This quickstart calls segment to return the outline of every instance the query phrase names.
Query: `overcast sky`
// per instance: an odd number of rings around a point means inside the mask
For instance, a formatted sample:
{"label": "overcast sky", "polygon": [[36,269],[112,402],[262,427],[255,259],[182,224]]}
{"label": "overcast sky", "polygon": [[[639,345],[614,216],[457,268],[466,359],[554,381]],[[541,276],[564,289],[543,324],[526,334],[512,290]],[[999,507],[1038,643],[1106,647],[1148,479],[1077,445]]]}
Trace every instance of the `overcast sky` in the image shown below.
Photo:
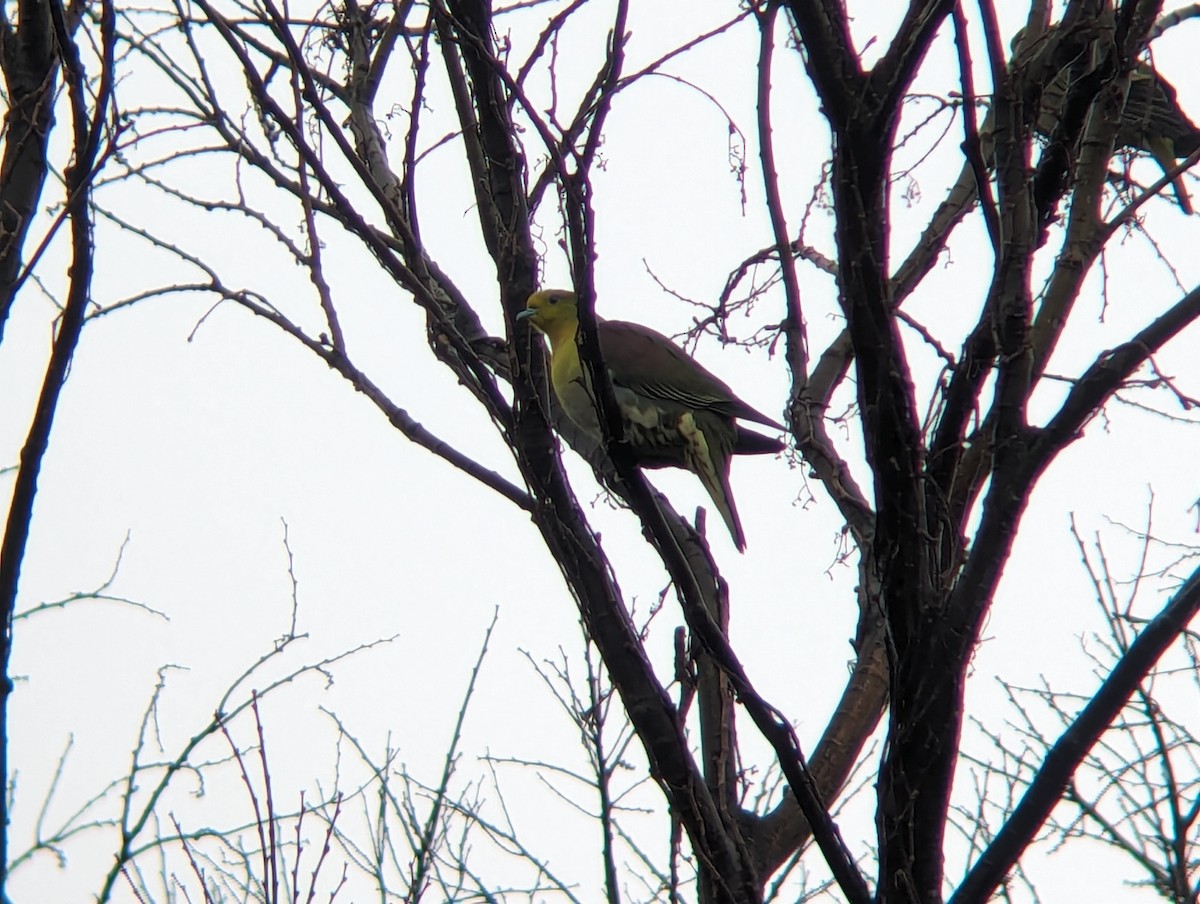
{"label": "overcast sky", "polygon": [[[42,826],[50,830],[125,771],[162,666],[168,666],[147,759],[174,757],[211,716],[225,690],[287,631],[292,617],[291,551],[301,639],[240,689],[235,700],[299,666],[384,638],[393,639],[272,694],[261,705],[277,795],[290,807],[333,786],[338,751],[328,709],[380,760],[389,744],[412,775],[433,784],[488,625],[497,620],[465,727],[457,787],[486,774],[482,754],[582,766],[575,732],[528,661],[569,659],[578,671],[582,647],[575,606],[537,532],[519,509],[406,440],[351,386],[270,325],[200,292],[168,292],[88,323],[64,394],[42,475],[18,609],[101,587],[141,606],[88,600],[17,623],[9,740],[16,784],[10,854],[29,846],[61,753],[73,745]],[[665,291],[712,303],[740,261],[771,243],[753,139],[756,27],[748,21],[666,66],[680,80],[649,78],[614,103],[594,184],[598,217],[597,311],[678,334],[696,311]],[[998,730],[1007,716],[994,677],[1090,692],[1098,684],[1078,641],[1100,622],[1069,528],[1105,539],[1117,577],[1134,575],[1151,498],[1154,535],[1180,545],[1196,542],[1195,430],[1116,403],[1055,463],[1034,495],[974,664],[967,706]],[[792,718],[809,750],[845,683],[855,622],[855,564],[841,562],[840,520],[819,486],[790,456],[736,461],[732,478],[749,544],[739,556],[710,512],[712,547],[731,588],[732,638],[760,692]],[[355,362],[429,430],[517,482],[519,473],[483,411],[426,349],[422,314],[364,252],[327,224],[327,274]],[[1097,273],[1049,370],[1071,375],[1145,324],[1200,279],[1199,224],[1163,198],[1148,205],[1145,225],[1176,271],[1173,275],[1140,233],[1120,240]],[[96,200],[212,262],[230,285],[250,287],[312,327],[318,314],[309,282],[255,225],[236,215],[190,211],[143,186],[120,182],[101,189]],[[431,152],[420,189],[423,237],[495,334],[503,334],[494,275],[480,241],[458,143]],[[526,769],[504,764],[496,771],[524,842],[595,901],[600,889],[599,832]],[[32,286],[17,300],[0,353],[0,464],[17,462],[52,334],[53,303]],[[828,154],[828,135],[794,52],[779,47],[775,128],[789,218],[797,226]],[[992,264],[979,221],[968,223],[907,309],[953,351],[978,309]],[[615,510],[582,462],[564,450],[565,463],[640,622],[657,603],[667,580],[630,513]],[[65,870],[44,852],[12,875],[10,896],[19,904],[90,899],[111,861],[115,832],[97,830],[69,842]],[[198,275],[100,219],[94,301],[104,307],[149,287],[192,282]],[[1151,900],[1151,894],[1121,885],[1133,866],[1087,843],[1052,857],[1043,850],[1025,862],[1049,901],[1078,900],[1082,869],[1107,902]],[[630,71],[735,11],[733,3],[632,4]],[[704,340],[696,356],[760,410],[779,417],[789,389],[782,357]],[[960,168],[957,130],[911,176],[897,179],[895,254],[905,253]],[[195,780],[183,776],[160,810],[192,825],[236,825],[249,812],[237,775],[226,765],[197,802]],[[1200,84],[1191,55],[1200,26],[1190,21],[1157,44],[1155,62],[1177,87],[1182,106],[1200,119]],[[597,4],[561,51],[564,95],[592,77],[611,11]],[[811,341],[819,351],[841,327],[832,278],[802,265]],[[229,195],[231,168],[195,160],[163,173],[203,195]],[[1193,327],[1157,360],[1186,393],[1200,395]],[[671,596],[650,624],[649,647],[663,682],[672,674],[671,632],[683,619]],[[651,480],[686,514],[709,501],[692,474],[656,471]],[[297,208],[247,176],[248,192],[299,241]],[[141,72],[124,84],[126,110],[171,98],[161,78]],[[520,60],[551,11],[540,7],[504,20]],[[554,223],[542,217],[546,285],[570,283]],[[428,145],[454,127],[453,108],[438,78],[427,116]],[[869,787],[846,825],[853,851],[864,854],[873,842]],[[66,234],[58,236],[38,271],[49,293],[62,297]],[[910,331],[910,353],[925,399],[938,374],[938,357]],[[783,317],[778,293],[732,326],[744,336]],[[855,27],[886,34],[892,2],[860,2]],[[830,218],[822,208],[811,213],[805,240],[833,258]],[[1170,574],[1140,588],[1141,613],[1151,615],[1173,587]],[[660,861],[668,843],[661,823],[645,817],[641,837]],[[518,882],[508,862],[479,846],[489,879]],[[897,158],[913,165],[933,144],[933,127]],[[942,78],[951,72],[952,49],[943,33],[933,56]],[[343,746],[341,767],[351,788],[365,773]],[[743,185],[730,172],[731,148],[750,163]],[[233,102],[241,77],[213,62]],[[1163,568],[1182,552],[1156,546],[1150,566]],[[854,457],[853,420],[832,433]],[[200,760],[229,755],[220,737],[207,741]],[[629,784],[645,773],[637,745],[631,751]],[[661,809],[660,793],[646,785],[636,800]],[[253,725],[243,717],[233,732],[249,745]],[[1056,400],[1051,389],[1037,400],[1048,414]],[[1144,183],[1157,177],[1151,164],[1138,164]],[[947,81],[915,89],[946,93]]]}

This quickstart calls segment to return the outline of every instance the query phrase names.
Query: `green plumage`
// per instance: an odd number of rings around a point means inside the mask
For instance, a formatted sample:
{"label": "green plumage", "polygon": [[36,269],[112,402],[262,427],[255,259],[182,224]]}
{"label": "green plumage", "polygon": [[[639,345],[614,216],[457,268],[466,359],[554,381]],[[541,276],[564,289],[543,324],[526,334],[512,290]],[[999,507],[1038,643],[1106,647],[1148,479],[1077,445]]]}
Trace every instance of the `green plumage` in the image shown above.
{"label": "green plumage", "polygon": [[[736,397],[731,389],[666,337],[639,324],[616,321],[598,321],[600,351],[622,416],[623,437],[640,467],[683,467],[698,474],[740,550],[745,548],[745,538],[729,484],[730,457],[734,454],[773,453],[785,448],[781,441],[737,426],[735,419],[751,420],[783,431],[783,426]],[[574,293],[561,290],[543,290],[530,297],[527,308],[521,315],[547,336],[551,345],[551,385],[565,413],[579,427],[598,440],[601,432],[595,399],[580,362],[577,341],[578,315]]]}

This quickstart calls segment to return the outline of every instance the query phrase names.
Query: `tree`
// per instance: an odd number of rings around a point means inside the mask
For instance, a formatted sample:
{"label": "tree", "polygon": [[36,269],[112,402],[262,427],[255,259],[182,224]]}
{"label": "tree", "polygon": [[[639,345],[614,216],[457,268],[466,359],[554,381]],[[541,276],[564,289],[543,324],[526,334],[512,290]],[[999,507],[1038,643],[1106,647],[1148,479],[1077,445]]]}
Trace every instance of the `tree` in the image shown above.
{"label": "tree", "polygon": [[[1083,758],[1200,607],[1200,575],[1192,572],[1112,663],[1100,688],[1045,753],[1026,791],[979,854],[947,874],[947,837],[969,671],[1035,487],[1096,420],[1125,396],[1151,415],[1163,398],[1191,411],[1193,395],[1159,363],[1200,315],[1200,289],[1141,300],[1118,342],[1102,347],[1076,337],[1093,267],[1130,267],[1119,239],[1148,230],[1176,171],[1145,187],[1110,162],[1136,153],[1124,107],[1162,4],[1073,0],[1051,29],[1047,3],[1033,2],[1010,60],[994,3],[985,3],[976,22],[956,3],[913,0],[874,36],[838,2],[771,2],[699,13],[637,46],[639,8],[620,0],[601,13],[587,3],[518,3],[495,9],[485,0],[337,4],[310,9],[200,1],[121,17],[114,77],[130,80],[114,175],[96,192],[98,214],[167,269],[160,285],[136,285],[104,312],[195,291],[250,312],[363,394],[398,432],[512,505],[512,520],[530,519],[563,577],[682,843],[701,901],[757,901],[812,839],[846,901],[896,901],[987,901],[1035,838]],[[856,568],[852,670],[815,745],[802,752],[793,710],[756,689],[761,671],[731,634],[731,593],[703,527],[678,514],[612,440],[597,445],[574,432],[550,399],[539,341],[514,319],[546,273],[565,272],[581,300],[582,356],[598,385],[604,385],[593,306],[605,313],[607,276],[606,230],[619,230],[603,187],[622,104],[662,77],[692,88],[723,112],[717,84],[695,85],[671,67],[709,51],[756,92],[753,140],[726,114],[734,173],[745,199],[752,142],[768,239],[761,246],[720,250],[734,265],[720,299],[697,310],[692,342],[709,333],[782,352],[772,369],[787,372],[787,423],[816,495],[838,514],[846,547],[839,560]],[[372,268],[418,306],[428,348],[471,398],[503,444],[504,462],[438,436],[408,411],[423,389],[400,401],[355,349],[366,324],[350,278]],[[612,553],[572,489],[555,433],[589,461],[601,483],[636,514],[678,601],[686,631],[676,642],[673,700],[648,625],[633,618]],[[242,218],[305,275],[311,298],[298,300],[278,269],[256,275],[159,214],[159,208]],[[883,718],[875,808],[877,867],[868,875],[830,813]],[[827,165],[803,206],[791,161],[815,145],[813,124],[793,112],[803,103],[818,105],[828,127]],[[607,897],[623,895],[605,755],[597,754]],[[938,307],[938,262],[961,249],[991,262],[953,283],[954,310]],[[742,708],[787,786],[777,795],[751,773],[756,741],[736,719]],[[945,199],[914,228],[899,209],[928,179]],[[438,218],[454,203],[470,209],[472,228],[448,231]],[[643,129],[688,144],[684,127],[659,128],[671,111],[660,107]],[[608,697],[592,681],[593,701],[571,709],[582,729]],[[682,895],[676,857],[654,894]],[[1047,125],[1042,89],[1060,87]],[[802,132],[803,146],[784,146],[791,129]],[[987,238],[972,252],[971,223]]]}
{"label": "tree", "polygon": [[[111,3],[98,4],[97,55],[91,81],[76,35],[82,8],[58,3],[21,2],[0,7],[0,66],[7,86],[3,158],[0,162],[0,343],[19,291],[32,280],[36,261],[63,224],[69,224],[71,256],[69,284],[32,419],[22,445],[0,548],[0,609],[5,619],[0,651],[5,676],[0,688],[0,737],[7,738],[8,697],[12,686],[9,667],[19,577],[28,539],[41,464],[47,448],[59,401],[85,318],[93,264],[91,189],[95,175],[110,151],[115,132],[112,120],[114,13]],[[60,210],[41,236],[35,229],[37,207],[54,160],[50,144],[60,69],[70,125],[69,160],[61,176]],[[0,864],[8,863],[7,831],[0,831]],[[0,804],[0,828],[8,825],[8,794]],[[0,768],[8,775],[7,743],[0,745]],[[39,246],[30,254],[31,236],[39,237]]]}

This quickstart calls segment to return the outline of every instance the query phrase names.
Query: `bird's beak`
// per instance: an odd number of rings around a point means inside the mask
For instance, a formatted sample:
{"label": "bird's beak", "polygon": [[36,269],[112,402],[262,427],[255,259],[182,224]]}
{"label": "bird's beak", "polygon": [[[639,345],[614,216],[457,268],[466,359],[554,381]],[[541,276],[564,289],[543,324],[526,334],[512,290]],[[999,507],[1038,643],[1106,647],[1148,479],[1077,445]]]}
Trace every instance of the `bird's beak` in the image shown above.
{"label": "bird's beak", "polygon": [[515,319],[519,321],[531,318],[537,313],[536,309],[531,308],[527,308],[516,315]]}

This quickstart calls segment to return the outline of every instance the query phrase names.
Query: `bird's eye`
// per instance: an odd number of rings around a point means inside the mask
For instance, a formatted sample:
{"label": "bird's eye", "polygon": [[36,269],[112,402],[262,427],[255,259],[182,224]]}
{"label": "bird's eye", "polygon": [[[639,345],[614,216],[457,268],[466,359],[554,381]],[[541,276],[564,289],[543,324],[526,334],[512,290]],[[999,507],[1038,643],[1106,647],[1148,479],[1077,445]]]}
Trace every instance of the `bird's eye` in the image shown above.
{"label": "bird's eye", "polygon": [[549,298],[549,303],[553,305],[560,301],[559,296],[551,295]]}

